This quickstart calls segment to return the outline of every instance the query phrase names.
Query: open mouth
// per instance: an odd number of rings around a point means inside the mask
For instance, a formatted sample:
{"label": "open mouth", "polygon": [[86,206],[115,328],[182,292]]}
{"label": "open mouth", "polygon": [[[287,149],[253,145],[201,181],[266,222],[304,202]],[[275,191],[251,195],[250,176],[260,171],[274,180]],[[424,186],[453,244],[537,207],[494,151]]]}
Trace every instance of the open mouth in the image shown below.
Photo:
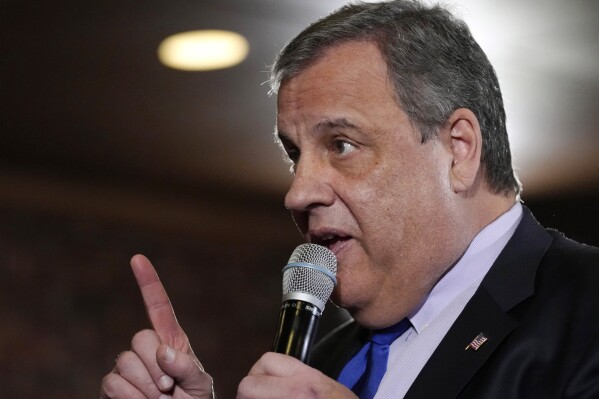
{"label": "open mouth", "polygon": [[348,235],[330,232],[327,233],[311,235],[311,242],[315,244],[321,245],[326,247],[330,250],[336,255],[337,255],[346,242],[350,240],[352,237]]}

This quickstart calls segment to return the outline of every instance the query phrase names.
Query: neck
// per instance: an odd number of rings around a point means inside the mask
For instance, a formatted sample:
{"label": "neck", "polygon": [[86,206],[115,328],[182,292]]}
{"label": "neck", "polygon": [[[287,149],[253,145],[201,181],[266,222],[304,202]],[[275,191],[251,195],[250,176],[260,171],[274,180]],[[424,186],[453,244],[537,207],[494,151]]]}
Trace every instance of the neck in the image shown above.
{"label": "neck", "polygon": [[476,197],[474,203],[467,204],[473,215],[473,220],[474,235],[478,234],[478,232],[498,218],[503,214],[513,207],[517,199],[515,194],[506,195],[502,194],[496,194],[486,190]]}

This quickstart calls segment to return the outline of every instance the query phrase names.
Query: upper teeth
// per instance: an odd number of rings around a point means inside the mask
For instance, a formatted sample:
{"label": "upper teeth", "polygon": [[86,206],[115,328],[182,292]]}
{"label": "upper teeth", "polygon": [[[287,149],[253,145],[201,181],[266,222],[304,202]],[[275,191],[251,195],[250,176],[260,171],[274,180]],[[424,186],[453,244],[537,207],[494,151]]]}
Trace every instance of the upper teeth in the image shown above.
{"label": "upper teeth", "polygon": [[335,235],[331,233],[332,234],[327,234],[321,237],[322,240],[330,240],[334,238],[335,236]]}

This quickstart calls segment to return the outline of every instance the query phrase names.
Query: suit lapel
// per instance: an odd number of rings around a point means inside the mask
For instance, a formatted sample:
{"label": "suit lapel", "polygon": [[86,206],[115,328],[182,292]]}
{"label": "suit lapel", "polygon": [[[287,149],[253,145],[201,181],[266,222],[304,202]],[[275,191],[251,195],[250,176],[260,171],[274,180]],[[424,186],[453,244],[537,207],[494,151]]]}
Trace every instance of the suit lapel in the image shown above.
{"label": "suit lapel", "polygon": [[[478,290],[475,296],[468,304],[433,354],[404,398],[425,398],[429,399],[440,398],[446,399],[454,398],[510,332],[517,326],[517,322],[499,308],[487,291],[483,288]],[[472,348],[466,349],[480,333],[487,339],[476,351]]]}
{"label": "suit lapel", "polygon": [[[495,262],[479,288],[435,351],[405,396],[406,399],[435,398],[454,399],[513,329],[517,328],[519,322],[507,313],[511,309],[534,293],[534,280],[539,262],[552,241],[551,237],[534,219],[525,207],[523,218],[513,236]],[[480,333],[486,339],[476,351],[473,347],[465,349]]]}
{"label": "suit lapel", "polygon": [[369,331],[360,326],[352,319],[340,326],[330,333],[315,346],[313,355],[310,361],[310,365],[316,368],[333,379],[337,379],[342,370],[346,364],[360,349],[366,342],[369,336]]}

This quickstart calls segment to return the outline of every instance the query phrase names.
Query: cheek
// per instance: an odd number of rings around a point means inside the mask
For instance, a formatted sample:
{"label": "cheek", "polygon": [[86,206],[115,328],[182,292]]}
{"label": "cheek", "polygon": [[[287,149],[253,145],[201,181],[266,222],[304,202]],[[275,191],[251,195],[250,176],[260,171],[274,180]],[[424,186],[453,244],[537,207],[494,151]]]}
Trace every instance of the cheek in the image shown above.
{"label": "cheek", "polygon": [[431,165],[422,165],[412,166],[408,173],[400,172],[407,168],[397,164],[374,171],[366,178],[347,192],[353,200],[349,207],[354,215],[364,236],[365,250],[380,263],[392,263],[396,261],[397,256],[408,255],[410,245],[420,247],[422,243],[427,240],[428,231],[436,222],[436,213],[440,211],[445,201],[440,195],[445,191],[438,170],[432,170]]}
{"label": "cheek", "polygon": [[392,221],[396,223],[401,222],[401,218],[397,219],[398,216],[405,207],[407,201],[411,196],[409,183],[392,168],[378,170],[373,172],[356,187],[353,194],[364,218],[370,224],[380,227],[387,225]]}
{"label": "cheek", "polygon": [[390,262],[389,255],[397,251],[398,243],[402,241],[403,227],[409,214],[407,203],[410,197],[409,192],[404,189],[401,179],[396,173],[392,173],[388,170],[379,170],[371,173],[368,177],[353,185],[351,190],[346,191],[348,207],[354,218],[362,235],[361,240],[364,250],[373,261],[375,268],[383,267],[381,263]]}
{"label": "cheek", "polygon": [[375,260],[365,252],[363,247],[356,249],[348,256],[349,260],[338,268],[337,277],[337,285],[332,296],[333,302],[337,305],[346,308],[352,308],[359,307],[366,303],[370,302],[380,289],[384,282],[386,274],[383,269],[377,266],[376,258]]}

